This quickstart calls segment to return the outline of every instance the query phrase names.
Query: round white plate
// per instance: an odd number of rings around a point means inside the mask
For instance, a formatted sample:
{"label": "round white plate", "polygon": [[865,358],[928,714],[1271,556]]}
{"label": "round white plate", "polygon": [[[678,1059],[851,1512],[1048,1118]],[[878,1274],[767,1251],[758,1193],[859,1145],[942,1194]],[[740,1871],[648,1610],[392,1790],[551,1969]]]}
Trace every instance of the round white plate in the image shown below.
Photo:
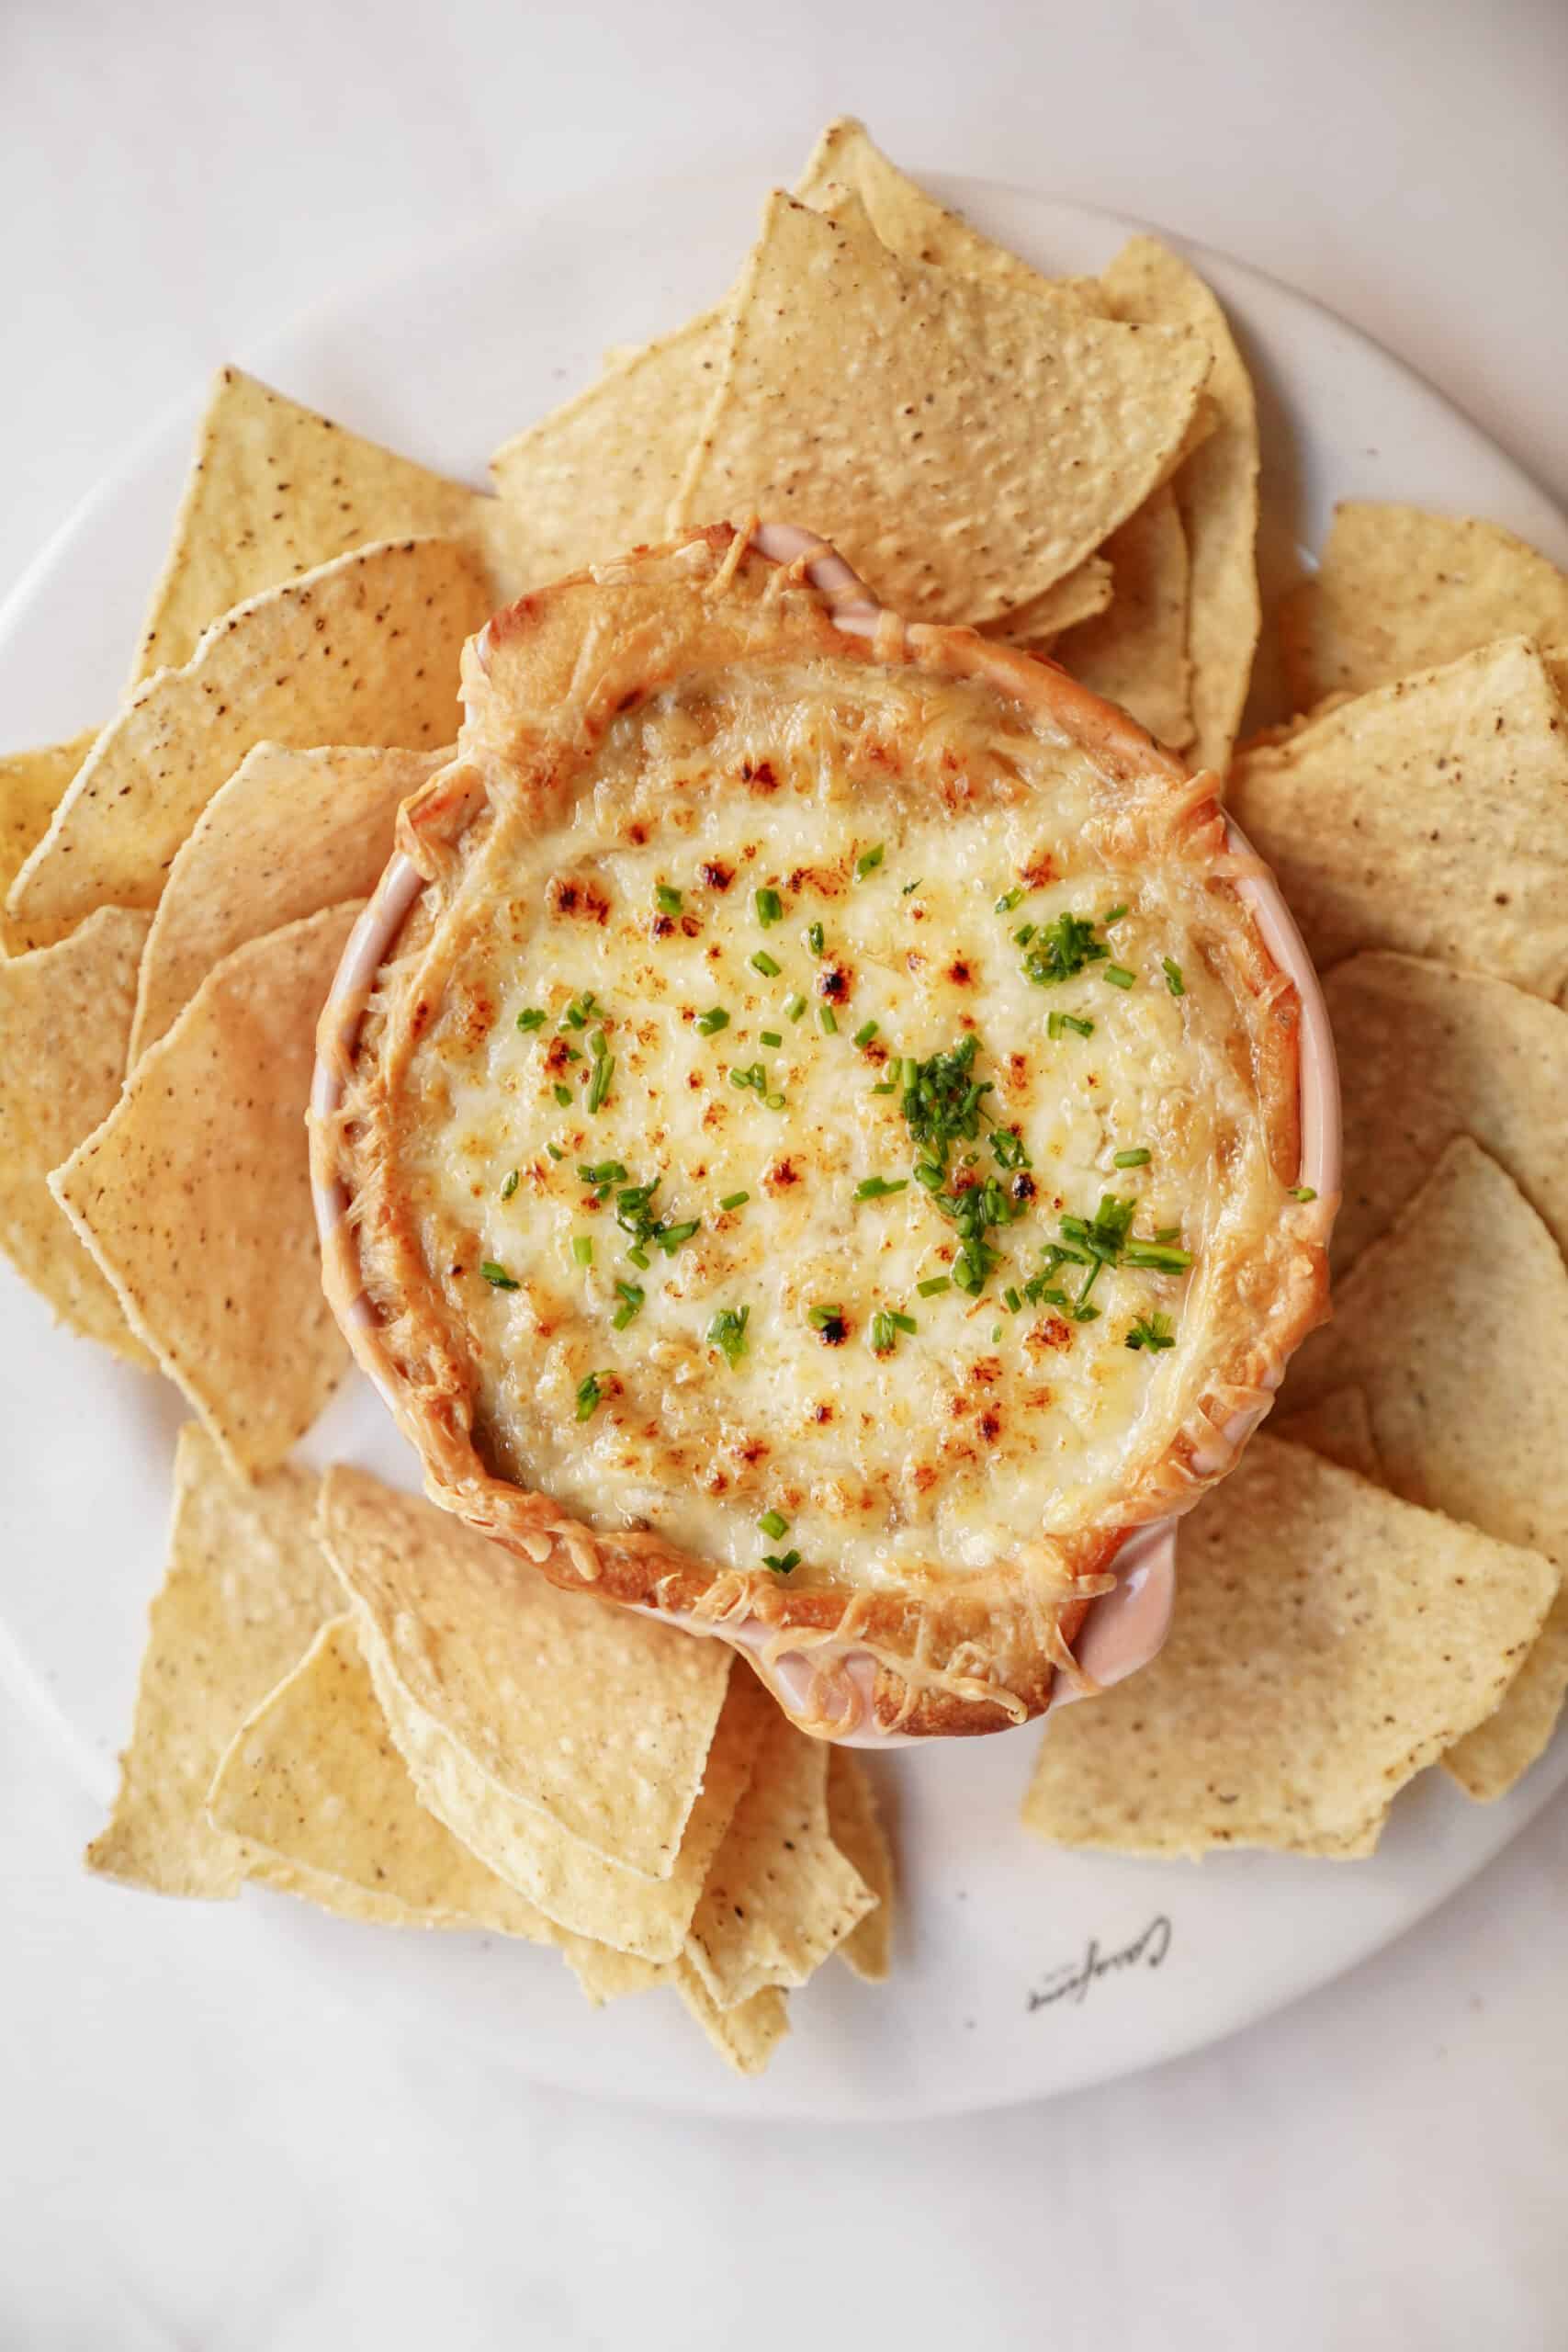
{"label": "round white plate", "polygon": [[[478,2036],[496,2061],[559,2085],[685,2109],[823,2118],[952,2112],[1026,2099],[1106,2078],[1201,2045],[1331,1979],[1416,1921],[1487,1861],[1568,1774],[1565,1741],[1501,1804],[1477,1809],[1432,1773],[1402,1798],[1376,1860],[1348,1866],[1236,1853],[1197,1865],[1156,1865],[1056,1853],[1026,1837],[1016,1819],[1038,1732],[920,1748],[875,1764],[901,1850],[904,1905],[896,1976],[878,1990],[829,1965],[794,2003],[795,2030],[761,2082],[731,2082],[665,1993],[591,2012],[551,1955],[479,1938],[393,1934],[330,1921],[281,1896],[248,1893],[243,1917],[259,1967],[291,1973],[300,1994],[385,2004],[399,2028]],[[480,479],[487,452],[593,374],[604,347],[671,326],[726,286],[750,233],[762,192],[750,177],[597,198],[530,219],[342,301],[261,350],[231,355],[348,424],[451,472]],[[9,1432],[0,1524],[0,1662],[62,1730],[93,1791],[107,1804],[164,1538],[176,1396],[55,1329],[40,1302],[0,1268],[0,1424]],[[1500,451],[1408,371],[1329,314],[1220,255],[1194,254],[1240,327],[1260,390],[1266,434],[1265,571],[1278,581],[1321,536],[1337,496],[1401,497],[1493,517],[1568,563],[1568,525]],[[111,709],[168,532],[199,402],[196,398],[79,510],[0,611],[0,736],[16,746],[75,731]],[[1050,270],[1094,271],[1135,223],[979,184],[937,184],[987,229]],[[369,1389],[356,1381],[311,1435],[310,1458],[352,1457],[411,1485],[407,1460]],[[212,1916],[189,1906],[189,1967],[197,1970]]]}

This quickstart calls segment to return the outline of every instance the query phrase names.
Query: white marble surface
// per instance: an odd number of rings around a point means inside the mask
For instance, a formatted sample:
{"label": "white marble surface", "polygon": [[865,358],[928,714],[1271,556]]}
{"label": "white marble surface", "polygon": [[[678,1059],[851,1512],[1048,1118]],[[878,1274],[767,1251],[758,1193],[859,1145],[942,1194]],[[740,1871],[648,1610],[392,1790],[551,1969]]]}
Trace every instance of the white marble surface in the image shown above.
{"label": "white marble surface", "polygon": [[[1568,2335],[1561,2184],[1568,2166],[1568,2051],[1561,1997],[1568,1811],[1560,1802],[1491,1870],[1416,1934],[1340,1985],[1210,2052],[1108,2089],[964,2125],[833,2133],[679,2123],[499,2080],[439,2030],[394,2041],[367,2017],[302,2008],[288,1984],[256,1980],[233,1912],[164,1905],[86,1884],[75,1858],[96,1821],[47,1729],[10,1703],[0,1719],[0,2346],[294,2352],[352,2346],[784,2347],[867,2320],[891,2340],[1156,2352],[1551,2346]],[[1562,430],[1568,17],[1555,1],[1168,4],[802,0],[771,17],[684,0],[578,0],[576,6],[281,0],[261,6],[9,0],[0,6],[0,187],[6,363],[0,384],[0,579],[9,580],[158,407],[335,287],[557,191],[745,157],[783,173],[829,111],[859,109],[900,158],[1060,191],[1144,215],[1230,250],[1319,296],[1410,358],[1559,492],[1568,493]]]}

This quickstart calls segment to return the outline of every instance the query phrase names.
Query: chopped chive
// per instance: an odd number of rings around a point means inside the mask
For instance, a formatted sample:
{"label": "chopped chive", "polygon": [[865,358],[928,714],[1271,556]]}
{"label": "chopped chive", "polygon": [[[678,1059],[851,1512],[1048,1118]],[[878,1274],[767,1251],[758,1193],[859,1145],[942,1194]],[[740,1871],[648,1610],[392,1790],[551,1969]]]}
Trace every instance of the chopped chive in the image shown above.
{"label": "chopped chive", "polygon": [[606,1055],[595,1061],[587,1101],[587,1108],[590,1113],[596,1113],[601,1107],[607,1094],[615,1066],[614,1058]]}
{"label": "chopped chive", "polygon": [[1069,1032],[1081,1037],[1089,1037],[1094,1033],[1094,1023],[1062,1012],[1052,1012],[1048,1017],[1047,1027],[1049,1038],[1057,1039],[1065,1033]]}
{"label": "chopped chive", "polygon": [[657,906],[661,911],[671,914],[680,913],[682,907],[682,894],[680,889],[663,883],[656,885],[655,895]]}
{"label": "chopped chive", "polygon": [[864,879],[884,862],[885,846],[879,843],[873,846],[860,855],[856,862],[856,878]]}
{"label": "chopped chive", "polygon": [[594,1032],[590,1039],[590,1050],[594,1060],[603,1060],[608,1050],[606,1034],[602,1028]]}
{"label": "chopped chive", "polygon": [[917,1086],[918,1064],[913,1057],[903,1057],[900,1062],[898,1073],[900,1083],[906,1091]]}
{"label": "chopped chive", "polygon": [[572,1239],[572,1255],[577,1263],[583,1266],[592,1264],[593,1257],[593,1238],[587,1235],[577,1235]]}
{"label": "chopped chive", "polygon": [[579,1421],[585,1421],[592,1418],[603,1399],[602,1374],[591,1372],[580,1384],[576,1392],[576,1417]]}
{"label": "chopped chive", "polygon": [[1027,893],[1021,885],[1005,893],[995,901],[994,912],[1000,914],[1012,912],[1021,903]]}
{"label": "chopped chive", "polygon": [[565,1159],[565,1154],[553,1143],[547,1143],[546,1148],[551,1159],[558,1162]]}
{"label": "chopped chive", "polygon": [[779,1540],[788,1532],[789,1522],[778,1510],[771,1509],[760,1516],[756,1523],[759,1529],[772,1540]]}
{"label": "chopped chive", "polygon": [[798,1549],[792,1548],[783,1555],[764,1555],[762,1564],[775,1573],[787,1576],[800,1562],[802,1555]]}
{"label": "chopped chive", "polygon": [[1150,1161],[1152,1155],[1148,1148],[1135,1148],[1118,1152],[1113,1155],[1113,1166],[1120,1170],[1145,1165]]}
{"label": "chopped chive", "polygon": [[1162,1314],[1156,1313],[1150,1317],[1138,1318],[1125,1334],[1124,1344],[1127,1349],[1136,1351],[1145,1349],[1156,1353],[1175,1347],[1175,1341],[1169,1318]]}
{"label": "chopped chive", "polygon": [[818,1007],[818,1019],[821,1029],[825,1035],[835,1035],[838,1031],[838,1025],[835,1014],[831,1007],[825,1004]]}
{"label": "chopped chive", "polygon": [[754,910],[759,922],[764,929],[771,927],[782,919],[784,910],[782,900],[778,892],[771,888],[761,888],[754,892]]}
{"label": "chopped chive", "polygon": [[749,960],[750,967],[764,977],[770,978],[778,977],[783,968],[775,958],[764,950],[758,950]]}
{"label": "chopped chive", "polygon": [[1114,963],[1106,964],[1102,977],[1110,984],[1121,989],[1129,989],[1134,985],[1134,975],[1125,967]]}
{"label": "chopped chive", "polygon": [[1179,1224],[1156,1229],[1153,1239],[1156,1245],[1163,1246],[1179,1242],[1181,1229]]}
{"label": "chopped chive", "polygon": [[508,1173],[500,1189],[500,1198],[503,1201],[511,1199],[517,1191],[520,1181],[520,1171],[514,1168]]}
{"label": "chopped chive", "polygon": [[889,1095],[898,1092],[897,1081],[891,1080],[887,1080],[877,1083],[870,1090],[873,1095]]}
{"label": "chopped chive", "polygon": [[1314,1201],[1318,1197],[1314,1188],[1304,1186],[1291,1187],[1290,1196],[1298,1203],[1306,1204]]}
{"label": "chopped chive", "polygon": [[890,1315],[884,1311],[877,1311],[872,1317],[869,1330],[869,1340],[874,1353],[887,1354],[896,1347],[897,1335]]}
{"label": "chopped chive", "polygon": [[570,1088],[563,1082],[558,1082],[553,1086],[554,1098],[560,1106],[567,1107],[570,1105],[572,1099]]}
{"label": "chopped chive", "polygon": [[613,1328],[618,1330],[625,1329],[640,1311],[645,1302],[646,1294],[640,1286],[618,1279],[615,1284],[615,1291],[622,1303],[613,1319]]}
{"label": "chopped chive", "polygon": [[592,1187],[603,1195],[615,1184],[626,1180],[627,1172],[624,1164],[617,1160],[606,1160],[597,1163],[579,1163],[577,1172],[580,1180]]}
{"label": "chopped chive", "polygon": [[819,958],[825,952],[825,935],[824,927],[819,920],[809,924],[807,935],[809,951]]}
{"label": "chopped chive", "polygon": [[493,1261],[481,1261],[479,1272],[487,1283],[496,1289],[506,1291],[516,1291],[521,1285],[503,1267]]}
{"label": "chopped chive", "polygon": [[862,1181],[855,1188],[853,1198],[857,1200],[875,1199],[899,1193],[908,1188],[908,1179],[890,1181],[876,1175]]}
{"label": "chopped chive", "polygon": [[1131,1266],[1172,1272],[1185,1271],[1192,1264],[1191,1254],[1184,1250],[1154,1243],[1138,1241],[1127,1243],[1124,1252],[1124,1262]]}
{"label": "chopped chive", "polygon": [[843,1310],[841,1305],[832,1304],[815,1307],[809,1310],[807,1319],[811,1327],[820,1330],[843,1320]]}
{"label": "chopped chive", "polygon": [[951,1278],[945,1275],[924,1279],[917,1284],[918,1295],[922,1297],[931,1297],[946,1291],[952,1287]]}
{"label": "chopped chive", "polygon": [[700,1034],[711,1036],[728,1026],[730,1017],[728,1011],[720,1007],[715,1007],[697,1016],[695,1025]]}
{"label": "chopped chive", "polygon": [[942,1182],[942,1170],[928,1161],[915,1165],[913,1171],[914,1180],[928,1191],[935,1192],[940,1190]]}
{"label": "chopped chive", "polygon": [[797,993],[793,993],[786,999],[784,1008],[784,1013],[792,1023],[797,1023],[807,1009],[807,998]]}
{"label": "chopped chive", "polygon": [[545,1024],[547,1015],[544,1010],[536,1008],[525,1008],[517,1016],[516,1025],[518,1030],[525,1033],[538,1030]]}
{"label": "chopped chive", "polygon": [[1019,1292],[1016,1287],[1010,1285],[1004,1291],[1003,1295],[1004,1303],[1010,1313],[1016,1314],[1021,1311],[1022,1302]]}
{"label": "chopped chive", "polygon": [[669,1227],[652,1237],[663,1254],[670,1257],[699,1230],[700,1220],[693,1219]]}
{"label": "chopped chive", "polygon": [[728,1212],[735,1210],[746,1204],[751,1197],[749,1191],[741,1191],[726,1196],[722,1199],[719,1204],[722,1211]]}
{"label": "chopped chive", "polygon": [[912,1336],[918,1332],[918,1323],[914,1317],[905,1313],[897,1311],[890,1311],[888,1318],[896,1329]]}
{"label": "chopped chive", "polygon": [[865,1021],[854,1034],[853,1042],[858,1048],[867,1046],[878,1034],[879,1024],[874,1019]]}
{"label": "chopped chive", "polygon": [[767,1093],[762,1097],[765,1107],[774,1112],[782,1111],[785,1106],[786,1098],[782,1091],[773,1091]]}
{"label": "chopped chive", "polygon": [[[722,1308],[716,1313],[706,1330],[705,1337],[708,1344],[717,1347],[724,1354],[731,1369],[735,1368],[740,1356],[746,1350],[746,1329],[750,1313],[749,1305],[737,1309]],[[782,1524],[774,1532],[782,1534],[784,1531]]]}
{"label": "chopped chive", "polygon": [[902,887],[901,895],[907,896],[911,895],[920,888],[921,877]]}
{"label": "chopped chive", "polygon": [[1127,903],[1119,903],[1108,910],[1100,919],[1101,928],[1107,927],[1125,917],[1129,910]]}
{"label": "chopped chive", "polygon": [[626,1251],[627,1260],[640,1270],[647,1270],[651,1261],[646,1253],[639,1246],[634,1246]]}
{"label": "chopped chive", "polygon": [[777,1047],[782,1046],[784,1039],[781,1033],[764,1030],[760,1033],[760,1042],[768,1047]]}
{"label": "chopped chive", "polygon": [[1177,998],[1185,994],[1184,978],[1179,966],[1171,958],[1168,956],[1162,959],[1162,966],[1169,992]]}

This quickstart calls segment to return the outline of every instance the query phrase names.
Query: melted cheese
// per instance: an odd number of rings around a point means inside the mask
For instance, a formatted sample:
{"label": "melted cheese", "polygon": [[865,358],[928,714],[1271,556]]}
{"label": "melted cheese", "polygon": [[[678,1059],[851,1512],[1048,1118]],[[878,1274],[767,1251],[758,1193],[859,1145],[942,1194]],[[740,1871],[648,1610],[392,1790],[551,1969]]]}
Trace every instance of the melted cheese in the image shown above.
{"label": "melted cheese", "polygon": [[[1117,1489],[1168,1445],[1209,1372],[1189,1295],[1226,1219],[1252,1217],[1269,1175],[1233,1002],[1204,960],[1204,885],[1175,861],[1120,871],[1085,842],[1103,778],[1066,740],[1010,730],[994,698],[961,683],[898,682],[868,711],[863,675],[825,697],[820,668],[808,679],[683,686],[612,727],[587,792],[515,841],[466,918],[438,1012],[405,1073],[400,1179],[426,1261],[467,1336],[478,1380],[477,1442],[499,1475],[557,1497],[599,1525],[649,1525],[692,1553],[740,1568],[795,1549],[797,1585],[821,1576],[873,1587],[986,1566],[1031,1541],[1113,1514]],[[978,1296],[919,1287],[953,1273],[958,1238],[916,1182],[898,1062],[947,1051],[973,1033],[987,1105],[1028,1155],[1023,1179],[999,1170],[988,1131],[950,1151],[953,1176],[996,1174],[1020,1195],[1020,1217],[989,1235],[1001,1259]],[[1043,1302],[1010,1312],[1066,1214],[1091,1217],[1105,1194],[1134,1202],[1136,1236],[1174,1227],[1196,1261],[1191,1276],[1105,1268],[1085,1323]],[[1114,987],[1101,960],[1057,986],[1032,984],[1015,932],[1069,911],[1100,922],[1117,903],[1127,911],[1100,933],[1134,985]],[[618,1162],[666,1224],[698,1220],[694,1238],[639,1269],[606,1196],[579,1169]],[[746,1310],[745,1347],[733,1363],[708,1336],[717,1313]],[[1167,1316],[1178,1344],[1158,1353],[1125,1344],[1136,1321]],[[873,1350],[873,1317],[894,1310],[915,1320],[888,1353]],[[597,1031],[615,1069],[600,1108],[588,1112]],[[783,919],[763,927],[757,891],[777,892]],[[857,1185],[877,1176],[906,1189],[857,1200]],[[580,1384],[593,1374],[602,1401],[580,1419]],[[598,1010],[581,1029],[567,1014],[590,991]],[[645,1295],[618,1330],[624,1283]],[[1053,1012],[1094,1024],[1049,1035]],[[761,1063],[762,1091],[732,1082]]]}

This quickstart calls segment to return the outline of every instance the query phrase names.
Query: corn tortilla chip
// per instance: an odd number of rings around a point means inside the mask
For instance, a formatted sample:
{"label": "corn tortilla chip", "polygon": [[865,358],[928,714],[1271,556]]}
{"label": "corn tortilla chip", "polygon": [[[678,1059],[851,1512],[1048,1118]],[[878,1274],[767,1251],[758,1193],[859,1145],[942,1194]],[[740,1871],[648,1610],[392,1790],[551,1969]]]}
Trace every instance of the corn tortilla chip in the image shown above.
{"label": "corn tortilla chip", "polygon": [[[1562,1397],[1568,1393],[1568,1272],[1549,1231],[1505,1171],[1471,1139],[1456,1137],[1397,1225],[1366,1250],[1337,1290],[1334,1322],[1309,1340],[1292,1364],[1286,1394],[1307,1404],[1348,1378],[1365,1386],[1382,1473],[1393,1491],[1546,1555],[1561,1575],[1568,1566],[1568,1449],[1562,1442]],[[1481,1753],[1500,1760],[1472,1770],[1495,1784],[1505,1769],[1515,1778],[1542,1750],[1555,1723],[1568,1679],[1562,1604],[1550,1619],[1544,1647],[1506,1698]]]}
{"label": "corn tortilla chip", "polygon": [[1401,1501],[1302,1447],[1257,1436],[1230,1476],[1183,1521],[1179,1598],[1171,1634],[1161,1654],[1134,1678],[1052,1718],[1023,1810],[1025,1825],[1051,1842],[1164,1856],[1195,1856],[1221,1846],[1316,1847],[1357,1840],[1399,1786],[1492,1711],[1543,1619],[1556,1582],[1550,1562]]}
{"label": "corn tortilla chip", "polygon": [[112,908],[101,910],[60,943],[0,963],[0,1244],[17,1271],[72,1329],[143,1367],[152,1361],[127,1322],[114,1290],[61,1212],[49,1188],[48,1176],[109,1114],[118,1096],[135,996],[137,968],[149,925],[146,915]]}
{"label": "corn tortilla chip", "polygon": [[890,1973],[895,1880],[893,1858],[869,1774],[862,1759],[850,1750],[835,1746],[829,1753],[828,1779],[829,1823],[834,1844],[875,1895],[875,1905],[838,1946],[839,1953],[855,1974],[869,1982],[885,1982]]}
{"label": "corn tortilla chip", "polygon": [[1341,1273],[1393,1223],[1455,1134],[1468,1133],[1507,1171],[1568,1256],[1568,1013],[1502,980],[1393,954],[1365,954],[1348,960],[1328,976],[1324,987],[1331,1020],[1338,1039],[1344,1121],[1344,1188],[1331,1250],[1336,1273]]}
{"label": "corn tortilla chip", "polygon": [[1313,1405],[1284,1416],[1273,1432],[1282,1440],[1306,1445],[1318,1454],[1376,1483],[1381,1483],[1381,1468],[1372,1430],[1371,1410],[1365,1391],[1355,1385],[1324,1393]]}
{"label": "corn tortilla chip", "polygon": [[451,1517],[356,1470],[339,1465],[328,1476],[323,1496],[322,1537],[345,1588],[406,1695],[506,1796],[529,1805],[601,1855],[653,1880],[671,1876],[724,1700],[731,1657],[725,1646],[551,1585],[542,1575]]}
{"label": "corn tortilla chip", "polygon": [[141,1664],[133,1729],[110,1822],[86,1852],[93,1871],[160,1893],[212,1898],[234,1896],[247,1871],[243,1840],[208,1822],[204,1809],[214,1773],[239,1724],[298,1662],[322,1623],[341,1606],[341,1594],[312,1532],[320,1481],[301,1470],[285,1467],[253,1484],[235,1481],[209,1436],[194,1422],[180,1430],[175,1461],[173,1521],[165,1580],[152,1608],[150,1640]]}
{"label": "corn tortilla chip", "polygon": [[1076,679],[1126,709],[1161,742],[1179,751],[1193,740],[1188,650],[1189,564],[1187,543],[1172,490],[1158,490],[1105,543],[1113,575],[1113,599],[1104,614],[1066,630],[1054,647],[1054,655]]}
{"label": "corn tortilla chip", "polygon": [[1568,1589],[1561,1589],[1540,1634],[1495,1713],[1450,1747],[1441,1759],[1445,1770],[1473,1800],[1488,1803],[1507,1792],[1539,1758],[1551,1741],[1568,1693]]}
{"label": "corn tortilla chip", "polygon": [[1031,603],[1013,609],[987,627],[986,634],[1038,650],[1045,650],[1061,632],[1104,612],[1112,600],[1113,585],[1111,564],[1103,555],[1092,555]]}
{"label": "corn tortilla chip", "polygon": [[1351,501],[1337,505],[1317,575],[1299,585],[1286,600],[1279,616],[1287,676],[1297,707],[1305,710],[1334,691],[1364,692],[1419,670],[1437,667],[1506,636],[1529,635],[1547,646],[1568,647],[1568,575],[1522,540],[1491,522],[1434,514],[1395,503]]}
{"label": "corn tortilla chip", "polygon": [[767,1986],[739,2003],[721,2007],[713,1999],[699,1973],[686,1962],[673,1963],[673,1979],[682,2001],[711,2043],[735,2072],[750,2076],[763,2072],[775,2047],[790,2030],[786,1998],[782,1992]]}
{"label": "corn tortilla chip", "polygon": [[[55,809],[96,738],[96,729],[65,742],[0,757],[0,906],[27,857],[48,831]],[[0,954],[19,955],[53,943],[64,933],[60,925],[17,926],[0,913]]]}
{"label": "corn tortilla chip", "polygon": [[846,192],[828,216],[776,194],[737,293],[728,350],[671,523],[764,514],[807,523],[837,545],[886,601],[913,617],[986,621],[1037,596],[1081,562],[1145,498],[1186,429],[1210,362],[1207,345],[1191,330],[1127,327],[1096,318],[1043,287],[1037,291],[898,258],[881,244],[859,198]]}
{"label": "corn tortilla chip", "polygon": [[772,1710],[750,1780],[715,1862],[692,1921],[685,1953],[712,1998],[723,2008],[732,2007],[769,1985],[799,1986],[873,1908],[877,1896],[832,1839],[828,1810],[829,1747],[800,1733],[777,1708]]}
{"label": "corn tortilla chip", "polygon": [[762,1710],[750,1701],[740,1677],[719,1718],[703,1769],[703,1782],[684,1827],[672,1871],[660,1880],[623,1868],[562,1828],[534,1805],[502,1792],[445,1727],[412,1702],[397,1677],[386,1641],[367,1623],[360,1634],[383,1713],[423,1804],[492,1871],[509,1883],[561,1928],[652,1963],[677,1959],[706,1876],[747,1782],[763,1728]]}
{"label": "corn tortilla chip", "polygon": [[209,970],[243,943],[352,897],[369,896],[390,855],[397,807],[446,761],[448,753],[336,747],[299,751],[266,742],[254,747],[209,803],[174,859],[152,925],[141,969],[129,1057],[131,1064],[166,1032]]}
{"label": "corn tortilla chip", "polygon": [[1205,390],[1217,411],[1216,427],[1179,468],[1172,481],[1188,546],[1190,568],[1188,643],[1195,764],[1223,773],[1228,764],[1248,688],[1261,619],[1256,557],[1259,455],[1256,404],[1251,381],[1223,311],[1207,286],[1184,261],[1149,237],[1132,239],[1103,273],[1102,282],[1113,316],[1149,326],[1183,328],[1201,335],[1213,357]]}
{"label": "corn tortilla chip", "polygon": [[142,1057],[114,1110],[52,1177],[51,1189],[114,1287],[131,1326],[240,1471],[255,1474],[279,1462],[319,1413],[347,1364],[347,1350],[322,1295],[308,1169],[305,1114],[313,1063],[315,1023],[358,906],[331,909],[243,945],[209,975],[168,1034]]}
{"label": "corn tortilla chip", "polygon": [[376,1917],[432,1926],[481,1928],[540,1942],[552,1940],[551,1926],[521,1894],[492,1874],[423,1808],[378,1708],[369,1673],[347,1615],[323,1624],[307,1652],[239,1725],[215,1770],[206,1806],[210,1824],[254,1856],[265,1855],[312,1897],[362,1917],[361,1897],[377,1898]]}
{"label": "corn tortilla chip", "polygon": [[1228,788],[1233,813],[1276,873],[1314,957],[1325,967],[1359,948],[1387,948],[1467,967],[1554,999],[1568,979],[1568,728],[1553,685],[1534,646],[1517,637],[1348,702],[1277,745],[1237,761]]}
{"label": "corn tortilla chip", "polygon": [[269,740],[294,748],[344,742],[431,750],[451,740],[457,716],[457,666],[463,640],[482,624],[491,606],[483,568],[467,549],[448,540],[419,539],[363,548],[243,604],[212,626],[186,667],[150,679],[98,739],[58,808],[50,830],[13,883],[8,910],[17,922],[76,919],[101,904],[154,907],[173,857],[209,801],[255,743]]}

